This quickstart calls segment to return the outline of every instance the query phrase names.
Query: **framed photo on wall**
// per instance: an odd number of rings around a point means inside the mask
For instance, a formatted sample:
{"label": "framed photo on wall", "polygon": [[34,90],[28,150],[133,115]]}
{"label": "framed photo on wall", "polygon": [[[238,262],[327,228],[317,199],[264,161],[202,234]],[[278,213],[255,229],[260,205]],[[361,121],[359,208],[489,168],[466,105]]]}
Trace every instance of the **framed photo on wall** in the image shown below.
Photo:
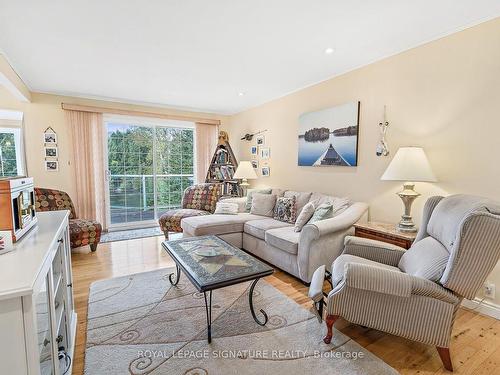
{"label": "framed photo on wall", "polygon": [[251,149],[251,154],[253,155],[257,155],[257,146],[252,146]]}
{"label": "framed photo on wall", "polygon": [[46,146],[45,149],[45,157],[52,157],[57,158],[58,156],[58,148],[53,146]]}
{"label": "framed photo on wall", "polygon": [[262,159],[269,159],[270,157],[270,149],[268,148],[261,148],[260,151],[260,155]]}
{"label": "framed photo on wall", "polygon": [[269,166],[264,166],[263,168],[262,166],[261,172],[263,177],[269,177],[270,175],[270,170]]}
{"label": "framed photo on wall", "polygon": [[256,160],[252,160],[251,162],[252,166],[254,169],[258,169],[258,161]]}
{"label": "framed photo on wall", "polygon": [[339,166],[352,167],[358,166],[358,142],[360,101],[352,102],[317,111],[302,114],[299,118],[298,147],[298,166],[331,167]]}
{"label": "framed photo on wall", "polygon": [[43,134],[43,140],[45,144],[52,144],[54,145],[58,143],[57,136],[56,132],[48,131]]}
{"label": "framed photo on wall", "polygon": [[258,135],[256,138],[257,145],[260,146],[264,145],[265,143],[265,136],[263,135]]}
{"label": "framed photo on wall", "polygon": [[45,167],[46,171],[58,171],[59,167],[59,165],[58,161],[54,161],[46,160],[45,163]]}

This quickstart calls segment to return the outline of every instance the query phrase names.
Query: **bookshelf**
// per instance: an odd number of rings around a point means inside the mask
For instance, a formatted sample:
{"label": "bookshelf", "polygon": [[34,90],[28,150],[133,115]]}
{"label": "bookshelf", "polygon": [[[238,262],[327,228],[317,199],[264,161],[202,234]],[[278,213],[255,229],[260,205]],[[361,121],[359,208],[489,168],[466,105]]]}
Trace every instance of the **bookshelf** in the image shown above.
{"label": "bookshelf", "polygon": [[228,140],[228,134],[224,131],[220,131],[218,139],[218,143],[210,164],[207,174],[205,182],[218,183],[222,183],[222,195],[227,196],[238,197],[242,196],[242,189],[240,186],[240,180],[232,178],[238,166],[238,164]]}

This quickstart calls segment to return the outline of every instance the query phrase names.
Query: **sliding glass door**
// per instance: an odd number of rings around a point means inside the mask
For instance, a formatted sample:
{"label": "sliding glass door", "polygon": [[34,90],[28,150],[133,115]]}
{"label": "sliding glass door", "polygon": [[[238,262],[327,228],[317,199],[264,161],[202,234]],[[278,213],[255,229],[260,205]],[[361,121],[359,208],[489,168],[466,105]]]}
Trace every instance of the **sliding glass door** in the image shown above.
{"label": "sliding glass door", "polygon": [[105,120],[107,139],[108,166],[107,171],[108,193],[108,220],[110,228],[141,227],[155,225],[159,216],[168,209],[180,207],[183,190],[194,182],[194,128],[192,123],[186,122],[156,122],[145,120],[122,118],[110,118]]}

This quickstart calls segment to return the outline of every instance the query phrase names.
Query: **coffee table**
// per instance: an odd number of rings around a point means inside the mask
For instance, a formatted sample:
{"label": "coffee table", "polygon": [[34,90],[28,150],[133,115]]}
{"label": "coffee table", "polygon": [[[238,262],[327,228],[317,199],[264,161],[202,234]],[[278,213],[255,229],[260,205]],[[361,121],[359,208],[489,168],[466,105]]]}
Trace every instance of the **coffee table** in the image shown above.
{"label": "coffee table", "polygon": [[[216,236],[200,236],[162,242],[162,246],[172,258],[176,265],[176,272],[169,275],[169,280],[172,285],[177,285],[182,271],[196,288],[200,292],[204,294],[207,322],[208,342],[211,343],[212,309],[212,291],[221,288],[253,280],[249,292],[249,305],[252,316],[256,323],[262,326],[266,325],[268,317],[264,310],[259,309],[263,316],[263,321],[259,320],[254,310],[253,299],[253,291],[259,279],[272,274],[275,270],[266,264],[240,249],[233,246]],[[213,254],[200,255],[210,249]]]}

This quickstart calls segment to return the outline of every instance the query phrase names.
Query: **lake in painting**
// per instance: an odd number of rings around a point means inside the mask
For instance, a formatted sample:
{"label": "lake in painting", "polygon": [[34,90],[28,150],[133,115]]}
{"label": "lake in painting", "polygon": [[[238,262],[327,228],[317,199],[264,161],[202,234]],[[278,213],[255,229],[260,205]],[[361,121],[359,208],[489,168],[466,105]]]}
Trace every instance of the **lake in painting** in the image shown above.
{"label": "lake in painting", "polygon": [[301,115],[299,119],[298,152],[298,166],[357,166],[357,153],[359,106],[359,102],[353,102],[322,110]]}

